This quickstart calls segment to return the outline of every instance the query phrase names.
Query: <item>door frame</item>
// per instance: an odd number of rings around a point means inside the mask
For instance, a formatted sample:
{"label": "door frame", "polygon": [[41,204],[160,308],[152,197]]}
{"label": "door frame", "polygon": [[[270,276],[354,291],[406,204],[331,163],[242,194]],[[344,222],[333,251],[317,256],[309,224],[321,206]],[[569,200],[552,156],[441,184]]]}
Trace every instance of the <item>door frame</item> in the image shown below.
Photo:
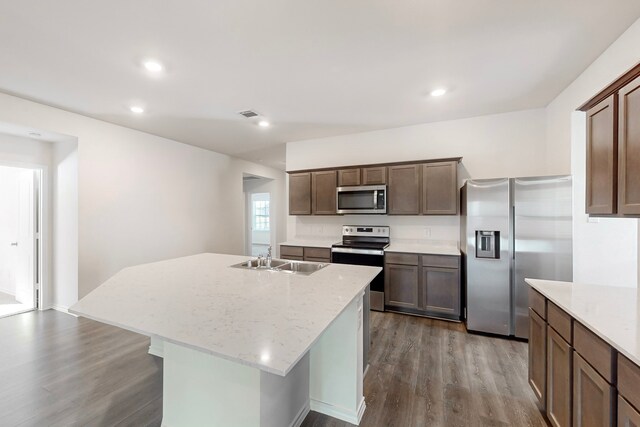
{"label": "door frame", "polygon": [[44,301],[49,301],[52,290],[50,286],[50,253],[51,243],[50,232],[51,228],[50,191],[50,167],[45,164],[10,161],[0,159],[0,166],[28,169],[39,172],[39,176],[34,175],[34,220],[38,223],[34,223],[34,234],[33,238],[34,256],[33,274],[34,280],[34,308],[27,311],[48,309],[50,304],[44,303]]}

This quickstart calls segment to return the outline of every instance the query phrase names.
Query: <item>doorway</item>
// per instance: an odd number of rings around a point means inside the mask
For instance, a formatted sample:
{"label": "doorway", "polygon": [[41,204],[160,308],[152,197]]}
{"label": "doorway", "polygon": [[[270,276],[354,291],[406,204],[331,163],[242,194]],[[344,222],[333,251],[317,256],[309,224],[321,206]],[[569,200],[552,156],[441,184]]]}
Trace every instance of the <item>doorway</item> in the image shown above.
{"label": "doorway", "polygon": [[[274,204],[272,199],[273,185],[273,180],[268,178],[247,174],[243,174],[243,191],[245,195],[245,255],[253,256],[266,255],[270,245],[274,245],[274,238],[276,234],[274,219],[276,214]],[[275,246],[273,255],[275,256]]]}
{"label": "doorway", "polygon": [[0,317],[16,314],[36,309],[38,305],[40,274],[40,225],[40,205],[41,171],[36,169],[4,166],[0,166]]}

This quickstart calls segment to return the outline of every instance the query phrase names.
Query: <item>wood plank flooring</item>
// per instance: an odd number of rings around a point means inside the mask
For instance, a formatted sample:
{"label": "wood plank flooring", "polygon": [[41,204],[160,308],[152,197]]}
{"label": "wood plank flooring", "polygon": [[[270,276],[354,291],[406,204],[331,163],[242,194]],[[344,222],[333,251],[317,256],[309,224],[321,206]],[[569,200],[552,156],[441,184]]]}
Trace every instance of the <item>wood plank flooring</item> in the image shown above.
{"label": "wood plank flooring", "polygon": [[[131,332],[53,311],[27,313],[0,319],[0,426],[160,426],[162,414],[162,361],[147,354],[148,339]],[[539,411],[527,382],[527,351],[525,343],[467,334],[463,325],[397,314],[372,312],[372,348],[369,372],[365,380],[366,411],[361,427],[420,426],[547,426],[546,421]],[[349,424],[312,412],[303,423],[303,427],[345,427]]]}

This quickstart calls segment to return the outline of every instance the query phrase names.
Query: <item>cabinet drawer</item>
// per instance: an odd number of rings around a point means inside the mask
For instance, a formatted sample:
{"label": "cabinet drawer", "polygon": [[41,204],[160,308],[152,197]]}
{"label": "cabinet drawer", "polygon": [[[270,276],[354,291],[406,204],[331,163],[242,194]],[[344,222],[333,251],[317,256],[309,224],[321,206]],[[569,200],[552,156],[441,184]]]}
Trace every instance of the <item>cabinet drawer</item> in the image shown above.
{"label": "cabinet drawer", "polygon": [[615,379],[613,378],[615,359],[613,349],[604,341],[591,332],[577,321],[574,324],[574,348],[596,371],[610,383],[613,383]]}
{"label": "cabinet drawer", "polygon": [[422,255],[422,265],[425,266],[435,267],[450,268],[459,268],[459,262],[460,258],[455,256],[429,255]]}
{"label": "cabinet drawer", "polygon": [[638,366],[622,355],[618,354],[617,358],[618,362],[618,369],[617,384],[619,392],[623,397],[637,408],[640,408],[640,368]]}
{"label": "cabinet drawer", "polygon": [[326,263],[330,263],[330,259],[328,258],[322,258],[308,257],[304,257],[304,261],[311,262]]}
{"label": "cabinet drawer", "polygon": [[547,319],[549,324],[567,343],[572,344],[572,317],[550,301],[547,303]]}
{"label": "cabinet drawer", "polygon": [[396,264],[413,265],[418,266],[419,256],[414,254],[398,253],[385,253],[385,263]]}
{"label": "cabinet drawer", "polygon": [[544,296],[532,288],[529,288],[529,306],[539,315],[544,319],[548,318],[547,317],[546,308],[546,300]]}
{"label": "cabinet drawer", "polygon": [[318,258],[323,259],[330,260],[331,254],[331,250],[327,248],[304,247],[304,255],[305,259],[308,258]]}
{"label": "cabinet drawer", "polygon": [[284,258],[285,257],[298,257],[302,258],[304,255],[304,249],[303,247],[293,246],[287,246],[281,245],[280,248],[280,256]]}

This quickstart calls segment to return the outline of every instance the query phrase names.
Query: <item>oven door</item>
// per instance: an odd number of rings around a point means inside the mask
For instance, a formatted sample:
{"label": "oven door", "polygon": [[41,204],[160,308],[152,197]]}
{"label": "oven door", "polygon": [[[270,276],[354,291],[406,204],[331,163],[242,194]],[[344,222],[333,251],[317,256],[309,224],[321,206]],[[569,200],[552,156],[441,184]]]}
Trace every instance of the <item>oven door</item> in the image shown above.
{"label": "oven door", "polygon": [[[384,251],[380,250],[354,249],[350,248],[332,248],[332,263],[372,266],[380,267],[384,268]],[[370,294],[371,310],[384,311],[384,271],[381,271],[370,283]]]}
{"label": "oven door", "polygon": [[376,186],[337,187],[337,214],[386,214],[386,194],[387,190],[385,185],[374,185]]}

